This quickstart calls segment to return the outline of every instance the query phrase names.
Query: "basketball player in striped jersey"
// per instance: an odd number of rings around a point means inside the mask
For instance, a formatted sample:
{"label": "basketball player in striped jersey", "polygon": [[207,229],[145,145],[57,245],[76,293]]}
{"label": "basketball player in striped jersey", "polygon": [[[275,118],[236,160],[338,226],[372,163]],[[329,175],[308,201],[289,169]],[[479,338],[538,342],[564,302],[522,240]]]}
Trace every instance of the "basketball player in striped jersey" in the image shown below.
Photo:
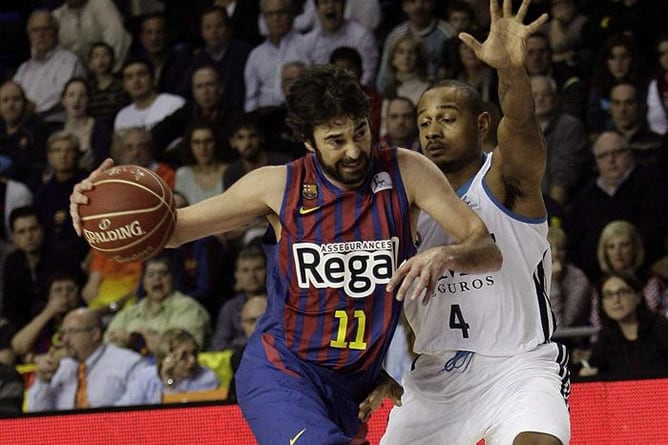
{"label": "basketball player in striped jersey", "polygon": [[[403,297],[414,298],[425,288],[430,296],[439,276],[447,269],[470,273],[498,270],[503,258],[481,220],[459,199],[437,167],[421,154],[402,149],[372,150],[368,118],[368,100],[355,79],[342,69],[326,66],[307,69],[291,88],[288,100],[288,123],[312,153],[287,165],[260,168],[243,177],[223,194],[179,210],[175,230],[168,244],[174,247],[191,240],[244,226],[259,217],[267,217],[270,226],[264,238],[268,260],[267,277],[268,306],[248,344],[236,377],[238,402],[259,443],[292,445],[365,443],[362,425],[357,417],[358,405],[373,389],[400,314]],[[417,216],[422,208],[456,241],[451,246],[439,246],[414,256]],[[70,201],[73,217],[78,225],[78,205],[87,201],[83,192],[92,186],[90,179],[76,186]],[[409,294],[409,283],[418,283]],[[97,171],[110,167],[105,162]]]}
{"label": "basketball player in striped jersey", "polygon": [[[449,270],[439,278],[435,293],[425,306],[409,300],[404,305],[407,318],[415,332],[414,351],[419,354],[404,377],[401,406],[393,408],[382,444],[435,445],[473,445],[483,438],[486,445],[567,445],[570,437],[570,423],[567,402],[569,390],[568,355],[564,347],[550,341],[555,325],[547,292],[550,287],[551,261],[547,239],[547,217],[540,186],[546,164],[546,147],[540,128],[535,118],[530,83],[524,68],[526,38],[548,18],[543,16],[527,26],[523,22],[530,0],[524,0],[516,15],[512,14],[511,0],[505,0],[501,12],[496,0],[492,0],[490,7],[492,22],[489,36],[482,44],[466,33],[459,37],[482,61],[497,69],[499,77],[499,95],[503,116],[498,128],[498,145],[490,154],[483,154],[482,142],[491,122],[478,93],[472,86],[448,79],[425,92],[418,104],[418,124],[423,151],[444,173],[464,202],[477,213],[486,224],[504,257],[502,268],[495,272],[471,275]],[[421,213],[417,227],[422,239],[421,252],[450,239],[430,216]],[[389,379],[361,405],[361,417],[365,418],[381,397],[397,390]]]}

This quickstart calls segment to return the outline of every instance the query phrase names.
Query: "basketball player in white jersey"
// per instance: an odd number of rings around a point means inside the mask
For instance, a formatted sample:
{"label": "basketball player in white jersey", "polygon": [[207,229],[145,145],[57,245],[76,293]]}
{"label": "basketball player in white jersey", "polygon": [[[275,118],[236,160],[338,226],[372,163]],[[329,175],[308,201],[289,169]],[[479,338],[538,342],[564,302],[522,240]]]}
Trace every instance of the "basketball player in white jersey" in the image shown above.
{"label": "basketball player in white jersey", "polygon": [[[427,304],[407,299],[403,307],[416,335],[414,349],[419,355],[403,380],[404,393],[399,407],[393,407],[382,445],[410,444],[415,445],[473,445],[483,438],[488,445],[568,445],[571,425],[566,401],[570,387],[567,365],[568,356],[564,347],[550,341],[555,326],[547,292],[550,287],[551,262],[547,238],[547,217],[540,186],[546,163],[546,145],[535,117],[530,82],[524,68],[526,37],[547,20],[545,14],[528,26],[522,23],[531,0],[524,0],[516,16],[512,15],[511,0],[505,0],[501,12],[496,0],[491,0],[490,11],[492,20],[490,34],[483,44],[466,34],[460,35],[461,40],[483,61],[498,70],[500,104],[504,115],[498,127],[498,146],[489,154],[483,154],[482,142],[490,123],[477,90],[461,82],[446,80],[424,93],[417,108],[420,138],[424,153],[442,170],[461,197],[486,223],[504,257],[502,268],[498,272],[482,274],[461,274],[448,271],[439,279],[436,290]],[[418,224],[423,249],[447,239],[436,223],[423,213]],[[361,406],[362,417],[384,396],[390,396],[397,387],[382,385]]]}

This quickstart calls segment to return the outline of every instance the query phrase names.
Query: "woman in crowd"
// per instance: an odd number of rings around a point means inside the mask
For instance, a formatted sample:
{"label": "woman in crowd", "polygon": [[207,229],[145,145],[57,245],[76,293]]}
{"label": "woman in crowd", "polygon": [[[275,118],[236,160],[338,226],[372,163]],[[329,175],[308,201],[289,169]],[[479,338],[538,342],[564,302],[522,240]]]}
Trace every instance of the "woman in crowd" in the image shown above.
{"label": "woman in crowd", "polygon": [[600,299],[598,309],[602,323],[598,341],[593,345],[591,355],[588,361],[583,361],[579,376],[588,376],[597,375],[610,378],[668,377],[668,319],[654,313],[647,308],[642,293],[642,284],[632,276],[624,273],[614,272],[604,277],[599,288]]}
{"label": "woman in crowd", "polygon": [[431,84],[430,80],[427,76],[427,60],[425,50],[421,42],[410,33],[406,33],[395,41],[390,50],[389,64],[390,64],[388,71],[389,75],[387,85],[383,92],[384,99],[390,99],[398,96],[407,97],[416,105],[421,95]]}
{"label": "woman in crowd", "polygon": [[657,66],[654,77],[650,82],[648,89],[647,102],[647,120],[651,130],[659,134],[664,135],[668,132],[668,32],[664,32],[659,37],[655,46],[657,57]]}
{"label": "woman in crowd", "polygon": [[188,131],[186,137],[187,150],[184,154],[184,165],[178,168],[176,172],[175,189],[183,194],[189,204],[193,204],[223,192],[223,177],[228,165],[220,161],[220,154],[214,136],[214,131],[209,123],[195,123]]}
{"label": "woman in crowd", "polygon": [[104,121],[93,117],[88,114],[88,85],[83,78],[72,78],[66,83],[61,96],[61,101],[65,110],[64,130],[76,136],[79,141],[80,154],[79,161],[79,167],[89,172],[104,160],[109,154],[111,144],[112,132],[111,127]]}
{"label": "woman in crowd", "polygon": [[161,403],[164,394],[171,393],[210,390],[218,388],[219,382],[215,374],[207,368],[200,366],[197,360],[199,348],[195,339],[188,331],[181,329],[169,329],[161,335],[155,355],[155,364],[147,367],[138,372],[135,379],[129,382],[127,390],[123,397],[118,401],[116,405],[128,405],[157,404]]}
{"label": "woman in crowd", "polygon": [[115,61],[114,50],[110,46],[103,42],[99,42],[92,45],[89,51],[88,58],[89,82],[89,114],[93,117],[103,120],[111,125],[116,114],[119,110],[130,102],[130,98],[124,90],[121,81],[112,72]]}

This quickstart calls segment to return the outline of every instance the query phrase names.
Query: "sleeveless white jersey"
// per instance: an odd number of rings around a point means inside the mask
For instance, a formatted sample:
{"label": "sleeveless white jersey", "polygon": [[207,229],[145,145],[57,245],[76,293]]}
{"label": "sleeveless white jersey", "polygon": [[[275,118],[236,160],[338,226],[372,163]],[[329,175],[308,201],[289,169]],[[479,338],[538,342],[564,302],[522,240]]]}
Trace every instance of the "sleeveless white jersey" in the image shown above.
{"label": "sleeveless white jersey", "polygon": [[[547,238],[547,218],[532,219],[513,214],[492,196],[483,180],[491,165],[492,157],[490,153],[477,174],[458,191],[459,195],[484,221],[503,255],[503,266],[498,272],[479,274],[464,274],[448,271],[439,279],[434,296],[426,306],[419,300],[406,300],[404,307],[408,319],[416,334],[414,352],[432,354],[450,351],[469,351],[492,356],[512,355],[534,349],[538,345],[549,341],[555,327],[555,320],[551,310],[548,294],[551,277],[551,258]],[[418,221],[418,231],[422,239],[419,251],[450,242],[439,226],[428,214],[422,212]]]}

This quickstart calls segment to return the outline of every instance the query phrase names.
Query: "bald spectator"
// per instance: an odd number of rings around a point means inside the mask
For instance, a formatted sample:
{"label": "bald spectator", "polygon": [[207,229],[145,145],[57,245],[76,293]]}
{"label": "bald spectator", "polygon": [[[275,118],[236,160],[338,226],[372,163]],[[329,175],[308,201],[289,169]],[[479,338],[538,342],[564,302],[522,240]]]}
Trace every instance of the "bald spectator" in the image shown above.
{"label": "bald spectator", "polygon": [[318,19],[319,26],[315,26],[313,30],[306,35],[303,44],[303,50],[312,64],[327,64],[333,51],[337,48],[345,46],[357,48],[362,58],[362,85],[373,85],[379,57],[375,39],[371,32],[357,23],[344,18],[345,0],[314,0]]}
{"label": "bald spectator", "polygon": [[132,127],[139,127],[150,129],[167,116],[183,106],[185,101],[182,97],[166,93],[158,93],[155,89],[152,64],[146,58],[131,58],[125,62],[121,71],[124,89],[133,102],[120,110],[116,116],[114,123],[114,130],[116,131]]}
{"label": "bald spectator", "polygon": [[578,192],[574,197],[567,215],[565,229],[569,236],[569,250],[574,264],[582,269],[593,282],[598,279],[598,266],[596,258],[596,247],[601,231],[606,224],[614,220],[626,220],[636,225],[645,243],[646,257],[646,264],[650,264],[663,254],[663,239],[668,229],[668,189],[665,171],[661,171],[648,166],[637,166],[627,140],[619,132],[604,132],[597,139],[592,148],[599,174]]}
{"label": "bald spectator", "polygon": [[57,34],[58,30],[57,21],[49,11],[43,10],[37,10],[32,13],[28,19],[27,26],[28,37],[31,45],[31,58],[19,67],[14,77],[15,81],[21,85],[28,99],[35,103],[36,111],[49,119],[56,120],[63,119],[56,114],[60,101],[60,95],[66,82],[73,77],[84,77],[85,69],[75,54],[59,46]]}
{"label": "bald spectator", "polygon": [[32,412],[41,411],[94,408],[112,405],[124,395],[128,384],[138,372],[147,365],[140,355],[130,350],[103,343],[103,328],[98,312],[85,308],[79,308],[68,313],[64,318],[61,331],[63,343],[67,356],[59,360],[50,354],[43,355],[36,360],[36,380],[28,392],[28,410]]}
{"label": "bald spectator", "polygon": [[245,111],[249,112],[263,106],[275,106],[281,104],[284,100],[280,87],[280,69],[286,62],[306,60],[301,43],[303,36],[293,30],[293,24],[295,12],[294,0],[262,0],[260,4],[263,17],[267,25],[267,39],[250,53],[244,72],[246,87]]}
{"label": "bald spectator", "polygon": [[114,68],[114,72],[120,68],[127,55],[132,39],[123,25],[123,18],[112,0],[65,0],[64,4],[52,12],[59,25],[58,35],[61,46],[75,53],[81,61],[86,61],[92,44],[99,42],[104,42],[113,48],[117,62]]}

